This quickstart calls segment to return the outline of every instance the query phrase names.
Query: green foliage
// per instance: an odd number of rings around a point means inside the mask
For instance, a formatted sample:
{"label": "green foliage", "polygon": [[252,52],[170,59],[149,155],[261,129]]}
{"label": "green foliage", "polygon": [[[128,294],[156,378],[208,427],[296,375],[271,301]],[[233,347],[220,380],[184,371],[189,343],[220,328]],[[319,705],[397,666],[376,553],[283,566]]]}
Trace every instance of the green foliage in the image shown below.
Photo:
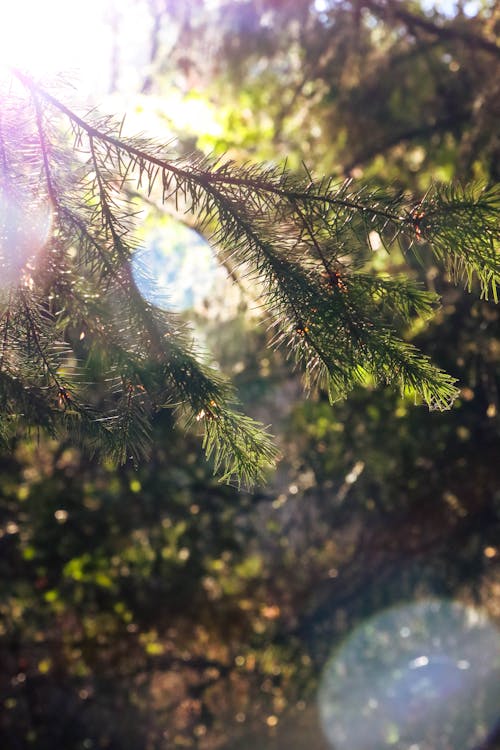
{"label": "green foliage", "polygon": [[429,314],[435,299],[406,280],[384,278],[366,272],[373,235],[387,248],[398,244],[405,254],[424,241],[437,256],[470,282],[476,272],[485,295],[498,284],[499,201],[497,189],[433,188],[420,200],[390,189],[355,187],[351,181],[315,180],[307,171],[303,178],[274,167],[245,166],[200,156],[175,157],[169,149],[141,138],[125,138],[110,118],[100,118],[93,112],[82,118],[25,74],[13,70],[17,94],[3,92],[4,112],[1,130],[2,189],[7,205],[15,206],[25,222],[33,220],[21,196],[23,190],[51,208],[52,222],[42,255],[27,257],[21,270],[14,267],[12,256],[20,229],[9,227],[5,217],[4,269],[10,281],[3,290],[2,341],[3,422],[7,433],[22,423],[42,425],[53,434],[72,433],[92,449],[119,461],[139,461],[148,454],[152,419],[159,408],[174,407],[188,424],[203,424],[205,451],[226,480],[258,481],[276,453],[269,436],[257,424],[234,409],[234,392],[218,371],[202,362],[179,319],[142,299],[130,267],[136,244],[133,231],[136,206],[127,199],[127,189],[157,195],[162,202],[195,215],[223,262],[232,264],[259,286],[275,332],[274,339],[305,369],[308,383],[320,383],[334,400],[347,394],[356,382],[392,383],[435,408],[446,408],[456,396],[455,381],[403,339],[394,324]]}
{"label": "green foliage", "polygon": [[[499,281],[498,268],[498,259],[499,251],[497,234],[499,225],[498,214],[500,206],[500,191],[498,187],[494,190],[484,191],[474,187],[466,188],[451,186],[440,186],[439,193],[447,202],[447,209],[442,212],[439,201],[436,214],[431,203],[428,208],[421,211],[422,216],[419,222],[419,231],[424,234],[429,226],[436,257],[443,261],[455,280],[464,282],[470,291],[473,281],[473,267],[479,262],[478,278],[480,283],[482,296],[487,299],[490,292],[495,302],[498,302],[497,285]],[[465,256],[469,262],[464,261]]]}

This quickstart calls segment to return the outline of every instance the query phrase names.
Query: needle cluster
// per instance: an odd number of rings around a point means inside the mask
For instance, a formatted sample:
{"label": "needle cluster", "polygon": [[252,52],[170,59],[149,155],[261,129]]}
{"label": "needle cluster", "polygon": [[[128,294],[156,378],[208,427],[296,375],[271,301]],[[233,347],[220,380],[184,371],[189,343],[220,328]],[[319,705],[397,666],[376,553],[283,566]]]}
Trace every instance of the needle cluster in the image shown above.
{"label": "needle cluster", "polygon": [[[396,243],[408,254],[424,245],[458,278],[470,285],[476,275],[484,295],[497,299],[500,191],[475,187],[437,186],[420,199],[390,191],[313,178],[306,169],[302,178],[275,167],[244,165],[204,157],[178,158],[172,148],[141,138],[124,137],[118,124],[93,112],[81,115],[26,75],[14,70],[9,88],[1,92],[0,125],[0,243],[2,274],[0,289],[0,375],[1,433],[7,440],[20,425],[38,425],[56,435],[69,432],[84,445],[119,462],[144,459],[150,446],[152,418],[159,409],[172,408],[183,423],[203,425],[205,449],[223,478],[253,484],[277,455],[271,438],[262,427],[240,412],[233,386],[199,356],[180,317],[150,304],[139,292],[130,265],[138,244],[134,232],[138,204],[126,196],[152,193],[164,203],[194,214],[218,257],[256,280],[274,332],[274,343],[288,351],[312,382],[327,390],[332,401],[346,395],[356,383],[392,384],[435,408],[448,408],[457,394],[454,380],[399,334],[403,326],[432,313],[437,298],[405,278],[376,274],[368,270],[373,239],[390,250]],[[24,256],[33,217],[40,206],[47,206],[51,217],[41,252]]]}

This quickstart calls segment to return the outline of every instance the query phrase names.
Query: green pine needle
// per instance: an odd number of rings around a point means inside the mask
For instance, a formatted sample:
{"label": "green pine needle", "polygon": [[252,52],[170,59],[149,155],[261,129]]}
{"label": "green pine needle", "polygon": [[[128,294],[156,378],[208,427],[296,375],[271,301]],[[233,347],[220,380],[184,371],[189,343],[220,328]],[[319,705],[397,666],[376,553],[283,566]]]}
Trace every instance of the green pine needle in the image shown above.
{"label": "green pine needle", "polygon": [[[332,401],[347,394],[356,383],[390,384],[435,408],[448,408],[458,392],[454,381],[400,335],[417,318],[429,318],[436,305],[436,297],[404,278],[391,278],[366,272],[372,254],[370,237],[376,232],[384,248],[398,243],[405,253],[426,244],[457,280],[469,286],[477,275],[483,296],[496,298],[500,276],[499,247],[500,189],[437,185],[419,201],[393,191],[292,174],[279,168],[227,162],[198,155],[180,159],[167,147],[143,138],[122,138],[120,126],[91,112],[83,117],[19,71],[12,71],[18,86],[3,92],[0,125],[0,263],[4,281],[0,296],[0,401],[3,408],[0,439],[7,439],[20,425],[40,425],[54,435],[70,434],[90,451],[109,456],[117,462],[145,460],[151,447],[153,418],[159,409],[175,407],[186,423],[204,425],[204,450],[222,479],[250,485],[264,479],[266,468],[277,458],[273,440],[261,426],[232,408],[236,399],[231,384],[199,357],[180,318],[143,300],[130,267],[137,243],[134,236],[137,207],[127,196],[142,194],[194,214],[222,261],[240,268],[248,280],[254,279],[272,321],[275,345],[283,347],[305,372],[308,383],[326,388]],[[17,225],[11,216],[30,222],[29,206],[50,205],[52,222],[43,252],[21,264],[12,253],[28,243],[29,231]]]}

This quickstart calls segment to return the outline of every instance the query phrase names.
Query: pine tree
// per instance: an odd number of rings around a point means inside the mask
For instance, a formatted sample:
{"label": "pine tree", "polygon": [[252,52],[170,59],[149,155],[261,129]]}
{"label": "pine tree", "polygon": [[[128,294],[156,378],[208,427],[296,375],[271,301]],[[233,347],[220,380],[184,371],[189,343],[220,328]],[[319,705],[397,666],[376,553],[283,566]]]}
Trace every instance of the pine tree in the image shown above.
{"label": "pine tree", "polygon": [[428,248],[456,279],[471,287],[476,276],[483,296],[497,298],[500,191],[482,186],[436,185],[422,197],[353,183],[314,178],[305,166],[301,177],[277,167],[235,163],[203,156],[179,157],[172,148],[141,137],[124,138],[120,124],[92,112],[80,115],[47,87],[16,70],[0,93],[0,244],[2,272],[0,291],[0,435],[7,443],[19,429],[39,427],[56,436],[68,434],[90,451],[122,463],[147,457],[153,417],[159,409],[171,408],[186,427],[198,422],[204,429],[203,447],[223,479],[254,483],[277,454],[270,434],[240,411],[233,386],[198,354],[188,331],[178,316],[152,305],[140,294],[130,265],[136,246],[134,223],[137,206],[129,196],[140,192],[194,214],[220,260],[242,270],[256,284],[272,325],[274,345],[282,347],[305,372],[307,384],[327,389],[331,401],[345,396],[356,383],[392,384],[436,409],[448,408],[457,394],[455,380],[402,338],[401,329],[417,318],[430,316],[437,302],[436,297],[405,278],[393,278],[367,271],[374,236],[389,250],[396,245],[406,254]]}

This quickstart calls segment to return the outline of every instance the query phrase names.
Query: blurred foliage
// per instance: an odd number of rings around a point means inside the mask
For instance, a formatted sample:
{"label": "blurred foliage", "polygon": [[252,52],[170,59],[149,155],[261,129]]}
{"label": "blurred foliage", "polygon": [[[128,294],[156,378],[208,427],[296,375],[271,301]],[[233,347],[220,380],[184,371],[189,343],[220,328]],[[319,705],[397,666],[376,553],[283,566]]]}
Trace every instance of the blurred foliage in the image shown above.
{"label": "blurred foliage", "polygon": [[[239,312],[227,321],[213,299],[190,317],[208,341],[223,369],[233,375],[247,407],[259,420],[283,426],[282,461],[268,488],[252,495],[215,484],[190,437],[173,431],[168,412],[157,422],[152,460],[137,470],[88,463],[74,448],[40,439],[20,439],[12,453],[0,457],[0,664],[0,739],[8,750],[160,749],[173,747],[222,748],[324,748],[315,708],[317,680],[330,654],[358,622],[394,603],[432,595],[481,607],[500,625],[500,404],[499,310],[478,296],[452,288],[442,271],[376,250],[373,262],[393,273],[403,269],[443,296],[443,306],[426,329],[408,330],[406,335],[459,380],[462,396],[450,412],[433,414],[394,394],[359,388],[348,401],[332,406],[322,391],[303,403],[299,379],[279,355],[266,349],[267,330],[244,312],[244,289]],[[499,11],[493,2],[477,2],[467,14],[461,2],[450,15],[414,2],[294,2],[267,0],[213,5],[144,2],[159,18],[160,42],[143,90],[150,97],[176,87],[210,103],[220,128],[185,143],[186,148],[229,150],[234,157],[287,158],[294,169],[303,159],[320,171],[363,175],[407,189],[426,189],[431,179],[480,177],[491,184],[498,180],[498,56],[488,46],[498,33]],[[168,23],[178,31],[174,42],[160,32]],[[492,736],[485,748],[500,748],[500,738]],[[418,20],[400,19],[398,6]]]}

